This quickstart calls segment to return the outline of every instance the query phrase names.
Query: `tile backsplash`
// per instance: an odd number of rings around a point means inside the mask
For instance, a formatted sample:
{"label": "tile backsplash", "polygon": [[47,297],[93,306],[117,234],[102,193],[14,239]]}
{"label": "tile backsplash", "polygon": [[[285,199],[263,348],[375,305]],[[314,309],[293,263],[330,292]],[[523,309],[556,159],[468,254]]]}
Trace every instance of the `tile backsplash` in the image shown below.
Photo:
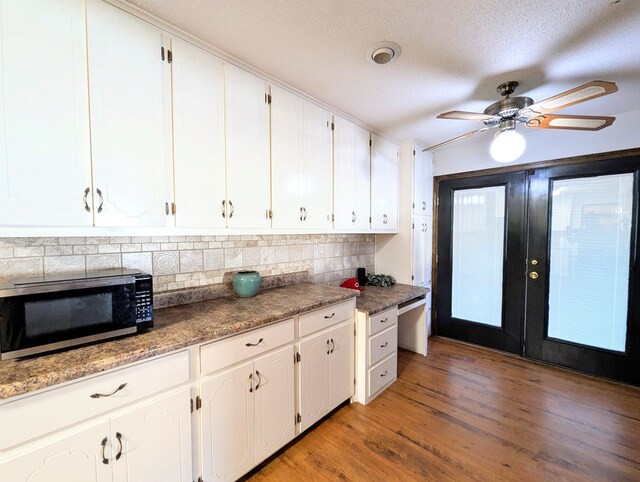
{"label": "tile backsplash", "polygon": [[369,272],[374,272],[374,235],[344,234],[322,235],[254,235],[232,236],[165,236],[0,238],[0,280],[18,276],[31,276],[55,273],[125,267],[143,270],[154,274],[154,291],[158,292],[221,283],[226,274],[243,269],[256,269],[264,276],[303,271],[307,271],[314,282],[332,283],[355,275],[356,268],[362,266]]}

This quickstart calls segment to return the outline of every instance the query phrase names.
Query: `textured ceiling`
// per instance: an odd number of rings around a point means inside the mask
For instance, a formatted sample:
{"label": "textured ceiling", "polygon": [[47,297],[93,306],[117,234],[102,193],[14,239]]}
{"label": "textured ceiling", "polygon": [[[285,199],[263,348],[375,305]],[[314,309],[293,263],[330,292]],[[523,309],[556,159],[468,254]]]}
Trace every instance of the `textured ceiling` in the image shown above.
{"label": "textured ceiling", "polygon": [[[431,145],[482,126],[472,122],[434,119],[441,112],[452,109],[480,111],[499,98],[495,87],[506,80],[517,80],[521,84],[515,95],[527,95],[538,101],[593,79],[616,81],[620,89],[618,93],[561,111],[578,114],[613,114],[640,109],[640,0],[294,0],[127,0],[132,4],[192,34],[200,39],[399,140],[413,138],[425,145]],[[364,59],[367,49],[380,41],[395,41],[402,46],[402,54],[397,62],[384,66],[371,65]]]}

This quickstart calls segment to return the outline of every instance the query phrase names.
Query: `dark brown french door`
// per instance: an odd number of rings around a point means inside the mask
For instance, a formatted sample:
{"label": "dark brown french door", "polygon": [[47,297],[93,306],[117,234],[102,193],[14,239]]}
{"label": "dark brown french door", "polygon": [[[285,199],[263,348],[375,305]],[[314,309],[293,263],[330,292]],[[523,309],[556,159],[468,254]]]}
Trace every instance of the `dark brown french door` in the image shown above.
{"label": "dark brown french door", "polygon": [[535,359],[634,384],[640,385],[640,276],[638,236],[638,213],[640,158],[630,157],[596,162],[562,165],[512,173],[443,181],[439,185],[437,327],[438,334],[526,356]]}

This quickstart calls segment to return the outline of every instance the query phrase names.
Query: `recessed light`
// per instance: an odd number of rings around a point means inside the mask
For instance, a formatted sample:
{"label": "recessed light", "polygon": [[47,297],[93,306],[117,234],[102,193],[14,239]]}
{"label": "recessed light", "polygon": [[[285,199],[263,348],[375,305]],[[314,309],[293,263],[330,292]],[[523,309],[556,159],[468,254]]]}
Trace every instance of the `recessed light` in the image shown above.
{"label": "recessed light", "polygon": [[377,65],[385,65],[397,60],[401,52],[401,48],[397,43],[386,41],[374,45],[367,51],[366,58],[369,63]]}

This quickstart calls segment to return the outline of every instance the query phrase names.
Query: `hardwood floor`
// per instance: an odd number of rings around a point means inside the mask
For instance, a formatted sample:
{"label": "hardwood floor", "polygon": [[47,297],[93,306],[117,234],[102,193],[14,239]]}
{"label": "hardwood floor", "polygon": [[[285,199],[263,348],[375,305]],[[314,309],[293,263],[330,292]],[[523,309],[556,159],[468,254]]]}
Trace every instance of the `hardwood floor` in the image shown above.
{"label": "hardwood floor", "polygon": [[399,353],[399,378],[393,385],[366,407],[359,404],[345,405],[247,477],[251,481],[311,480],[355,480],[378,481],[414,480],[582,480],[640,481],[640,389],[633,388],[530,362],[521,358],[461,344],[441,338],[431,338],[428,358],[404,350]]}

